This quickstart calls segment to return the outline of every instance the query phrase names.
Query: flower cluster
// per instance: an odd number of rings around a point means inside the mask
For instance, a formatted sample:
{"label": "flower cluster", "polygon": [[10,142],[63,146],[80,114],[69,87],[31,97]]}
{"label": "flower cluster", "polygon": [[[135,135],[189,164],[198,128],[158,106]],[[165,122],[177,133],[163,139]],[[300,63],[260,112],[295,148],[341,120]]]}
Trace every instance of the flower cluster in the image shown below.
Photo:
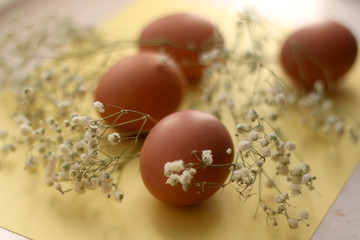
{"label": "flower cluster", "polygon": [[[118,171],[125,163],[137,155],[130,152],[131,146],[135,144],[138,136],[121,137],[120,134],[112,129],[112,125],[108,125],[104,123],[104,119],[93,119],[87,116],[72,113],[68,116],[64,115],[63,118],[51,116],[47,117],[46,121],[38,122],[31,121],[28,117],[18,114],[17,119],[22,142],[26,143],[31,149],[27,155],[25,163],[25,169],[38,169],[40,165],[44,165],[47,185],[52,186],[59,191],[63,193],[73,190],[78,193],[84,193],[88,190],[93,190],[98,188],[109,197],[113,196],[115,200],[121,201],[123,197],[123,193],[118,187],[112,175]],[[125,143],[121,152],[117,153],[110,147],[119,144],[123,141]],[[106,109],[101,103],[97,102],[93,105],[97,111],[102,111]],[[147,116],[140,114],[146,122]],[[119,115],[126,110],[119,110]],[[64,184],[69,187],[66,190]],[[104,149],[108,149],[107,153]],[[33,127],[37,124],[36,128]]]}
{"label": "flower cluster", "polygon": [[[5,131],[1,131],[1,162],[13,151],[17,150],[25,152],[24,167],[27,171],[43,170],[46,180],[46,184],[53,187],[63,194],[70,191],[84,193],[89,190],[98,189],[108,197],[120,202],[124,196],[114,175],[120,174],[120,169],[130,160],[139,155],[139,150],[135,147],[142,128],[137,134],[129,136],[123,135],[116,131],[113,125],[106,123],[106,119],[97,117],[106,110],[107,105],[97,101],[91,106],[93,90],[96,86],[96,81],[102,73],[105,63],[110,60],[104,49],[121,49],[121,45],[105,43],[101,37],[91,28],[76,25],[69,18],[63,19],[52,17],[44,22],[41,28],[28,27],[28,35],[25,30],[21,36],[14,32],[8,33],[1,41],[3,47],[0,62],[1,89],[10,90],[9,101],[16,102],[15,119],[19,132],[10,135]],[[150,118],[144,114],[119,107],[118,116],[119,123],[125,113],[130,112],[139,116],[138,121],[147,122]]]}
{"label": "flower cluster", "polygon": [[211,150],[201,150],[201,158],[196,154],[200,151],[196,150],[191,153],[194,154],[196,158],[199,162],[195,163],[190,163],[184,164],[184,161],[182,159],[173,161],[171,162],[167,162],[164,166],[164,174],[167,178],[166,184],[173,186],[182,185],[183,190],[187,191],[192,180],[194,175],[197,173],[197,169],[205,167],[213,166],[213,158]]}

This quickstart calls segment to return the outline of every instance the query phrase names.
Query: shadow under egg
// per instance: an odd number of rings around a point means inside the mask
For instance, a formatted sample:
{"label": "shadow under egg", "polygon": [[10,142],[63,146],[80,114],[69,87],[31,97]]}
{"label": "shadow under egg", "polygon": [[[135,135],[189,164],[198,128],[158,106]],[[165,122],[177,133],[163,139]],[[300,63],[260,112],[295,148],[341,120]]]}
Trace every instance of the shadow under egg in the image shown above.
{"label": "shadow under egg", "polygon": [[156,200],[152,201],[149,216],[153,228],[155,228],[159,235],[164,237],[164,239],[209,239],[213,231],[208,229],[216,229],[223,216],[223,206],[224,202],[214,196],[196,205],[184,207],[176,207],[168,205]]}

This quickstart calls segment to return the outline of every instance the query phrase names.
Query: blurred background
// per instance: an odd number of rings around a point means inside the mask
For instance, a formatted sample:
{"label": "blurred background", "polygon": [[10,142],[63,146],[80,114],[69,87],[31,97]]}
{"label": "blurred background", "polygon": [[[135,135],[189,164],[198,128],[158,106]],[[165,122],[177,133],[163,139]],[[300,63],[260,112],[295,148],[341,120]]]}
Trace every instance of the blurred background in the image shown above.
{"label": "blurred background", "polygon": [[[274,21],[291,26],[296,26],[323,19],[330,19],[339,21],[347,26],[356,33],[357,38],[360,39],[360,0],[258,0],[195,0],[194,3],[198,2],[200,3],[213,4],[220,8],[227,8],[233,11],[238,11],[246,7],[255,9],[260,14]],[[139,0],[108,0],[104,1],[100,0],[5,0],[0,0],[0,32],[6,29],[6,20],[19,14],[31,24],[44,17],[51,14],[64,15],[71,15],[78,23],[93,24],[101,22],[116,12]]]}

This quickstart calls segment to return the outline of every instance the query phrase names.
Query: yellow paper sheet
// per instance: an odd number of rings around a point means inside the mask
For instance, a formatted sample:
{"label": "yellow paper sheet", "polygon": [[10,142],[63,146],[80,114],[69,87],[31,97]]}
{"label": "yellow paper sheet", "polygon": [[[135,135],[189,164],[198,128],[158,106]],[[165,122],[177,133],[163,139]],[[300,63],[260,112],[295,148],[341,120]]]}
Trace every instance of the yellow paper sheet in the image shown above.
{"label": "yellow paper sheet", "polygon": [[[302,159],[306,159],[312,167],[311,171],[318,177],[315,183],[316,191],[304,194],[295,202],[308,209],[311,216],[309,221],[310,227],[302,226],[298,229],[290,230],[284,221],[276,227],[267,225],[265,215],[260,211],[254,216],[257,203],[256,196],[245,203],[240,200],[237,193],[231,189],[225,189],[200,205],[187,208],[176,208],[165,205],[153,198],[144,187],[138,170],[138,160],[131,161],[124,169],[120,182],[120,186],[127,196],[121,204],[107,199],[98,190],[81,195],[71,192],[64,195],[46,186],[42,171],[31,173],[23,170],[24,153],[18,152],[5,162],[0,173],[0,226],[34,239],[152,239],[156,240],[179,239],[205,239],[209,240],[222,239],[309,239],[324,216],[358,162],[358,155],[352,146],[341,144],[329,147],[327,143],[318,139],[315,134],[301,128],[294,130],[293,123],[297,121],[296,114],[287,116],[283,122],[289,126],[291,136],[298,144],[298,151]],[[207,6],[199,6],[190,1],[158,1],[144,0],[136,3],[120,13],[101,27],[103,33],[109,40],[134,40],[146,23],[160,15],[182,11],[197,13],[212,19],[218,23],[225,35],[230,34],[234,24],[234,14]],[[13,107],[10,96],[1,96],[0,125],[15,131],[16,126],[8,114]],[[356,106],[360,105],[359,92],[356,88],[360,84],[355,82],[360,68],[356,68],[349,76],[348,86],[356,92],[351,99],[343,99],[340,104]]]}

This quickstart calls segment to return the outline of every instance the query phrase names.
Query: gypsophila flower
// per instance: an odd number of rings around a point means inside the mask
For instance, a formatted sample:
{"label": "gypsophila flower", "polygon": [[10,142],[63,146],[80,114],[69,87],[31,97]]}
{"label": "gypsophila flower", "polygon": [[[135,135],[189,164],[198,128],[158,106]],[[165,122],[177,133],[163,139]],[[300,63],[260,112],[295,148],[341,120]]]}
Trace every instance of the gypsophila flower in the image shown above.
{"label": "gypsophila flower", "polygon": [[167,184],[171,185],[172,186],[176,186],[180,184],[180,175],[172,173],[172,174],[169,175],[167,180],[166,183]]}
{"label": "gypsophila flower", "polygon": [[295,218],[288,218],[288,220],[287,220],[290,227],[290,228],[295,229],[299,227],[298,222],[299,220]]}
{"label": "gypsophila flower", "polygon": [[164,166],[164,174],[165,176],[169,176],[173,173],[180,172],[184,170],[185,168],[183,160],[180,160],[182,159],[171,162],[167,162]]}
{"label": "gypsophila flower", "polygon": [[238,124],[237,124],[236,128],[237,132],[242,133],[242,132],[246,132],[250,130],[250,126],[248,124],[244,124],[240,123]]}
{"label": "gypsophila flower", "polygon": [[103,193],[107,193],[111,192],[112,188],[113,188],[113,184],[110,182],[101,182],[100,185],[101,190]]}
{"label": "gypsophila flower", "polygon": [[299,214],[299,218],[302,220],[306,220],[310,217],[309,216],[308,210],[307,212],[304,208]]}
{"label": "gypsophila flower", "polygon": [[277,208],[279,212],[282,212],[286,210],[286,207],[284,203],[281,203],[277,205]]}
{"label": "gypsophila flower", "polygon": [[310,182],[311,182],[312,178],[312,176],[308,173],[307,173],[303,175],[302,178],[301,182],[304,184],[306,184]]}
{"label": "gypsophila flower", "polygon": [[108,140],[112,145],[116,145],[121,142],[121,138],[119,133],[118,132],[114,132],[108,135]]}
{"label": "gypsophila flower", "polygon": [[71,124],[74,126],[80,126],[84,128],[88,127],[90,121],[89,121],[88,117],[84,116],[73,116],[71,120]]}
{"label": "gypsophila flower", "polygon": [[247,140],[243,140],[239,142],[238,145],[238,150],[241,151],[245,151],[249,150],[249,149],[251,146],[251,142],[250,142]]}
{"label": "gypsophila flower", "polygon": [[104,113],[105,111],[105,109],[104,104],[99,101],[95,101],[93,104],[93,105],[95,109],[98,113]]}
{"label": "gypsophila flower", "polygon": [[86,192],[85,185],[86,184],[82,181],[75,181],[74,190],[76,192],[80,194],[82,194]]}
{"label": "gypsophila flower", "polygon": [[260,149],[262,150],[260,152],[263,157],[267,157],[271,156],[272,152],[271,154],[271,148],[267,146]]}
{"label": "gypsophila flower", "polygon": [[309,165],[305,164],[307,163],[303,163],[293,168],[293,170],[291,172],[292,175],[297,176],[301,176],[309,172]]}
{"label": "gypsophila flower", "polygon": [[260,133],[257,131],[252,131],[248,134],[250,135],[248,136],[251,141],[257,141],[260,137]]}
{"label": "gypsophila flower", "polygon": [[213,163],[213,159],[212,152],[211,150],[203,150],[202,153],[202,157],[201,159],[205,166],[208,166],[212,164]]}
{"label": "gypsophila flower", "polygon": [[287,100],[284,94],[285,93],[277,93],[275,97],[275,99],[276,103],[280,106],[285,106],[287,102]]}
{"label": "gypsophila flower", "polygon": [[259,116],[259,114],[253,109],[251,109],[248,113],[247,117],[252,121],[255,121]]}
{"label": "gypsophila flower", "polygon": [[234,171],[232,176],[232,180],[237,181],[241,180],[242,179],[249,178],[250,176],[250,170],[248,168],[244,167],[241,168]]}
{"label": "gypsophila flower", "polygon": [[226,151],[227,154],[230,154],[234,151],[230,148],[228,148]]}
{"label": "gypsophila flower", "polygon": [[185,191],[188,190],[188,185],[190,184],[193,177],[192,173],[194,172],[192,171],[191,171],[187,169],[183,171],[180,177],[180,183],[182,184],[183,188]]}
{"label": "gypsophila flower", "polygon": [[277,203],[285,203],[289,198],[288,193],[284,192],[285,193],[279,193],[274,196],[274,201]]}
{"label": "gypsophila flower", "polygon": [[113,195],[114,200],[118,202],[121,202],[123,200],[124,196],[124,194],[123,193],[119,191],[115,191]]}
{"label": "gypsophila flower", "polygon": [[61,183],[58,182],[54,184],[54,188],[59,191],[63,193],[62,187]]}
{"label": "gypsophila flower", "polygon": [[71,105],[72,105],[72,102],[69,100],[64,100],[58,103],[58,108],[62,114],[66,114],[69,113]]}
{"label": "gypsophila flower", "polygon": [[3,129],[1,130],[0,131],[0,138],[1,140],[5,140],[9,135],[8,131],[7,131]]}
{"label": "gypsophila flower", "polygon": [[297,184],[291,184],[290,186],[290,190],[291,194],[295,196],[301,194],[301,187],[302,189],[301,185]]}
{"label": "gypsophila flower", "polygon": [[28,123],[24,122],[20,127],[20,133],[25,136],[28,136],[32,134],[33,130],[32,128]]}
{"label": "gypsophila flower", "polygon": [[295,142],[291,141],[287,141],[286,144],[286,149],[289,151],[294,151],[296,149],[296,145]]}
{"label": "gypsophila flower", "polygon": [[261,146],[264,147],[268,146],[269,144],[269,140],[265,138],[261,138],[258,140]]}
{"label": "gypsophila flower", "polygon": [[85,164],[85,165],[90,163],[91,159],[91,158],[88,154],[84,153],[82,154],[81,154],[80,158],[83,164]]}

